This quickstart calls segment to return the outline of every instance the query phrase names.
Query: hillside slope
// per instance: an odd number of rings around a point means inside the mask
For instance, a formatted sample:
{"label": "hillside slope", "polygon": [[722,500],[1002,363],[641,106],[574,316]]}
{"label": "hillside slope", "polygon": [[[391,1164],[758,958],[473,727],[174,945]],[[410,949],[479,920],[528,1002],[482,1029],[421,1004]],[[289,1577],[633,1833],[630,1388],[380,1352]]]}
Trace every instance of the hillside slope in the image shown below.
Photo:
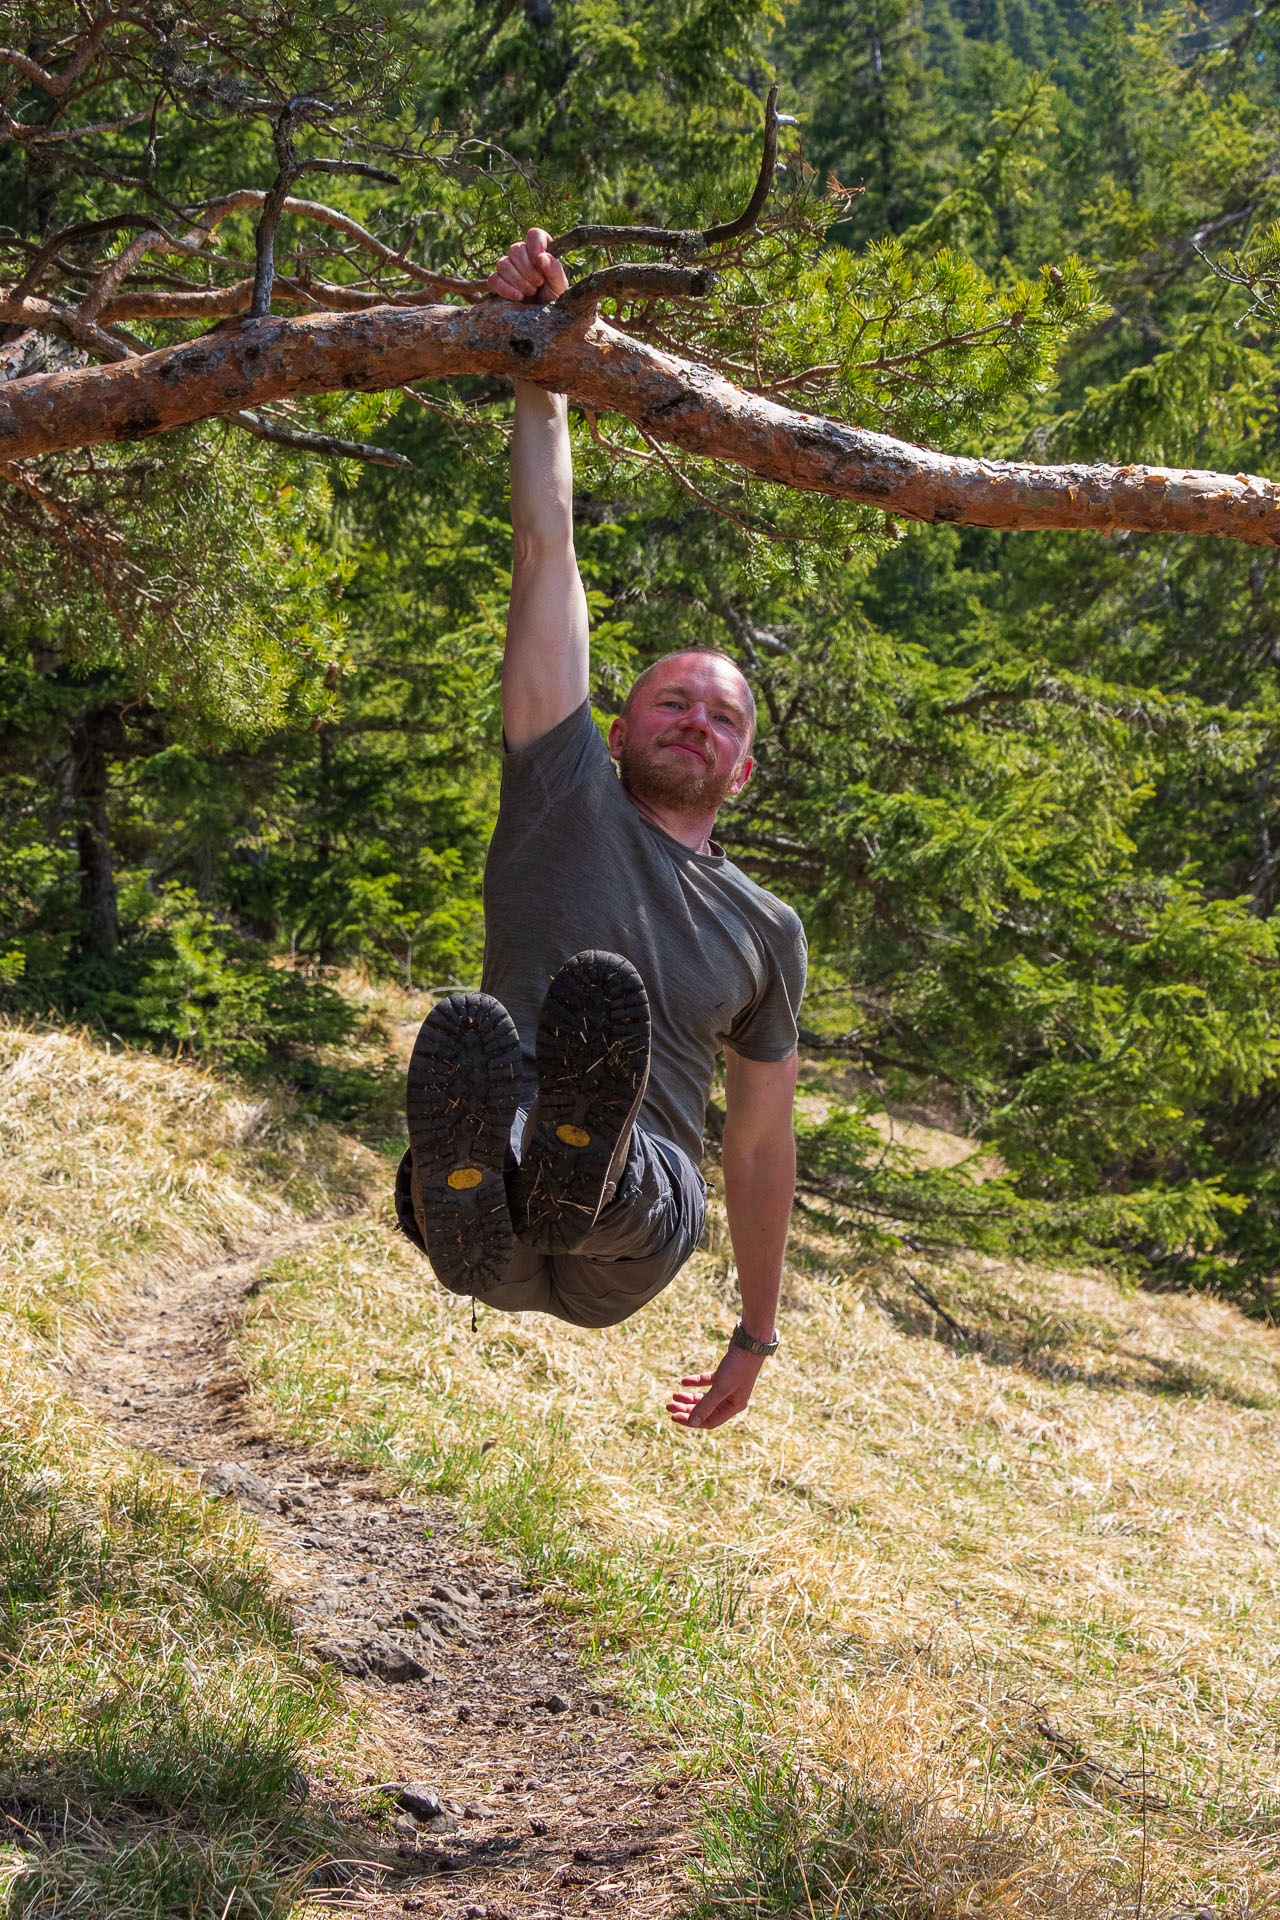
{"label": "hillside slope", "polygon": [[[712,1438],[671,1430],[661,1408],[675,1379],[710,1360],[732,1321],[735,1293],[721,1229],[666,1295],[628,1326],[602,1334],[483,1313],[478,1330],[389,1226],[385,1163],[348,1140],[246,1101],[205,1074],[68,1035],[8,1029],[0,1037],[0,1117],[8,1175],[0,1205],[6,1289],[4,1427],[9,1507],[32,1540],[42,1459],[72,1488],[38,1552],[10,1565],[9,1654],[27,1707],[11,1768],[29,1782],[53,1753],[92,1747],[104,1595],[65,1528],[112,1484],[147,1476],[50,1403],[46,1356],[130,1292],[308,1216],[315,1231],[264,1271],[236,1354],[258,1424],[376,1466],[392,1488],[443,1495],[548,1583],[611,1679],[668,1726],[693,1770],[738,1770],[707,1831],[701,1900],[709,1910],[898,1915],[1264,1914],[1280,1900],[1277,1852],[1280,1698],[1274,1643],[1280,1540],[1274,1493],[1280,1456],[1280,1335],[1206,1299],[1129,1294],[1104,1277],[962,1262],[945,1269],[869,1260],[797,1229],[787,1272],[784,1343],[746,1417]],[[218,1687],[289,1666],[263,1587],[250,1606],[213,1608]],[[128,1608],[112,1602],[113,1662],[141,1673],[166,1640],[176,1559],[156,1550]],[[224,1550],[178,1501],[187,1559],[212,1566]],[[340,1747],[351,1738],[333,1707],[288,1737]],[[208,1910],[105,1903],[104,1913]]]}

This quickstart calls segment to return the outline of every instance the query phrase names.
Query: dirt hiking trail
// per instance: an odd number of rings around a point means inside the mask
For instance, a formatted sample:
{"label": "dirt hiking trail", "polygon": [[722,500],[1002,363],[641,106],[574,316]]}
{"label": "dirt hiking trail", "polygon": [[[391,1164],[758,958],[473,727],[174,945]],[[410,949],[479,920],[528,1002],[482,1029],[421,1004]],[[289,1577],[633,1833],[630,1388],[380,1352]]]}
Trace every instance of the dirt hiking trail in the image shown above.
{"label": "dirt hiking trail", "polygon": [[[336,1897],[368,1916],[414,1913],[472,1920],[549,1920],[618,1910],[642,1920],[667,1916],[679,1908],[703,1787],[682,1775],[673,1749],[590,1684],[567,1624],[550,1612],[516,1566],[471,1543],[448,1506],[392,1499],[366,1468],[327,1458],[258,1431],[234,1353],[239,1320],[271,1262],[326,1229],[319,1226],[273,1237],[250,1255],[158,1284],[67,1368],[70,1388],[115,1437],[191,1473],[207,1496],[235,1498],[254,1515],[272,1574],[305,1646],[343,1671],[345,1684],[364,1700],[381,1770],[356,1792],[322,1776],[309,1780],[310,1795],[339,1817],[350,1836],[349,1860],[329,1881],[346,1884]],[[368,1816],[375,1786],[402,1788],[394,1832]]]}

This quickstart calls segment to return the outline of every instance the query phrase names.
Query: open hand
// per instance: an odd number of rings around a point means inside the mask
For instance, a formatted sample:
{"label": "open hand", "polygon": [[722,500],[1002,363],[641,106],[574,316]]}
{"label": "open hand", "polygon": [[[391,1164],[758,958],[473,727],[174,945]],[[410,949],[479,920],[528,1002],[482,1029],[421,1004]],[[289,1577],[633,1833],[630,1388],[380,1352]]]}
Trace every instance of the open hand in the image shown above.
{"label": "open hand", "polygon": [[528,230],[525,239],[511,246],[488,277],[487,286],[492,293],[514,301],[536,300],[537,304],[546,304],[568,289],[568,278],[560,261],[547,250],[551,235],[546,231],[536,227]]}
{"label": "open hand", "polygon": [[706,1389],[700,1393],[676,1391],[666,1407],[675,1423],[700,1430],[709,1430],[722,1425],[744,1409],[747,1404],[764,1360],[763,1356],[754,1355],[737,1346],[731,1346],[714,1373],[683,1377],[681,1384],[682,1389]]}

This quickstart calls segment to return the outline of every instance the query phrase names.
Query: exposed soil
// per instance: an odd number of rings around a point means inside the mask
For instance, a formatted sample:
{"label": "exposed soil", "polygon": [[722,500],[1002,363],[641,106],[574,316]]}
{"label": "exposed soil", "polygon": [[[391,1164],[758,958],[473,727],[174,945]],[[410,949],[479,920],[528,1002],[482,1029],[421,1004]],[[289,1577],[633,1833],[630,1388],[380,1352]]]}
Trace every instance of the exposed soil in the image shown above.
{"label": "exposed soil", "polygon": [[[362,1467],[321,1457],[257,1430],[233,1353],[238,1321],[265,1267],[308,1235],[277,1236],[249,1257],[168,1282],[74,1365],[70,1384],[111,1432],[195,1475],[208,1497],[236,1498],[256,1517],[270,1565],[304,1644],[337,1666],[367,1706],[370,1727],[386,1760],[358,1795],[321,1776],[309,1788],[343,1820],[357,1864],[343,1870],[362,1914],[460,1915],[462,1920],[541,1920],[624,1908],[629,1916],[666,1916],[680,1904],[702,1790],[679,1771],[675,1752],[595,1687],[581,1665],[570,1626],[551,1612],[514,1566],[469,1540],[455,1515],[443,1504],[415,1505],[394,1498]],[[411,1811],[377,1788],[407,1788]]]}

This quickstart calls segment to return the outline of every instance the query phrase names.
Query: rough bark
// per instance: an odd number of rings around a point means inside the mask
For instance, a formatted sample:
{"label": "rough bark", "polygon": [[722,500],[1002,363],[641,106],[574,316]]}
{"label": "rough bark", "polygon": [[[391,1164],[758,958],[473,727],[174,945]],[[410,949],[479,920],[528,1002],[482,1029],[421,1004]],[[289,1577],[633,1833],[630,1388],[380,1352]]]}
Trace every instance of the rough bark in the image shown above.
{"label": "rough bark", "polygon": [[636,341],[600,319],[557,307],[515,308],[495,299],[472,306],[376,307],[363,312],[263,319],[222,326],[196,340],[114,364],[44,374],[0,384],[0,459],[10,463],[73,448],[130,440],[277,400],[348,390],[376,391],[427,379],[483,374],[522,379],[567,394],[590,411],[627,416],[650,438],[795,489],[842,497],[902,518],[1023,530],[1079,529],[1208,535],[1261,545],[1280,544],[1280,486],[1259,477],[1140,466],[1056,466],[965,458],[937,453],[750,394],[712,371]]}

